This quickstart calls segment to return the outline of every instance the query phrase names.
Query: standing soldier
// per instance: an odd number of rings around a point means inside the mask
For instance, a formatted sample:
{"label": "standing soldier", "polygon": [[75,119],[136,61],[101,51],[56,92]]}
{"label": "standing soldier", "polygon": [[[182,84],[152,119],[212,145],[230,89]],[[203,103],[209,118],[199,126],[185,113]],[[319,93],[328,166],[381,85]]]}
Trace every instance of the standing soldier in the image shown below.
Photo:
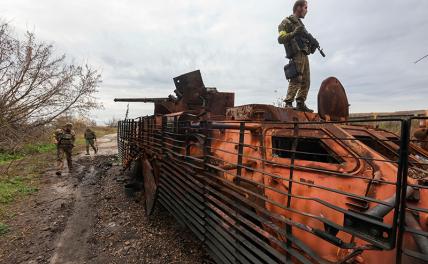
{"label": "standing soldier", "polygon": [[93,131],[89,128],[87,128],[84,134],[85,139],[86,143],[86,155],[90,155],[89,150],[89,146],[91,146],[95,153],[96,155],[98,150],[96,146],[95,147],[96,140],[96,136],[94,131]]}
{"label": "standing soldier", "polygon": [[72,172],[72,150],[74,146],[75,138],[75,133],[72,129],[72,125],[71,123],[67,123],[64,127],[64,129],[60,129],[56,130],[55,135],[55,139],[57,146],[57,162],[58,168],[57,175],[61,175],[61,171],[63,168],[63,164],[64,154],[65,154],[69,171],[70,172]]}
{"label": "standing soldier", "polygon": [[[279,34],[278,41],[279,43],[285,45],[286,57],[290,59],[290,63],[294,63],[296,75],[290,77],[290,81],[285,102],[287,108],[292,108],[295,98],[297,104],[295,109],[300,111],[313,112],[313,110],[309,109],[305,104],[310,86],[310,72],[308,55],[314,53],[319,46],[319,43],[306,30],[304,25],[301,20],[306,17],[308,6],[306,0],[299,0],[295,2],[292,15],[284,19],[278,27]],[[320,53],[324,56],[321,49]]]}

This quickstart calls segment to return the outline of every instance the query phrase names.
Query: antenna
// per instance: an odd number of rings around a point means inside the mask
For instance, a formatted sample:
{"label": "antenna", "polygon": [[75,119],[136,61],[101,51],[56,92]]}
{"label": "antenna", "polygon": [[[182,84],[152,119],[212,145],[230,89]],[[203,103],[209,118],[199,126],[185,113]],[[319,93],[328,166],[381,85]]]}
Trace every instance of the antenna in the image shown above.
{"label": "antenna", "polygon": [[416,64],[424,59],[428,57],[428,54],[426,55],[414,62]]}
{"label": "antenna", "polygon": [[126,111],[125,116],[125,120],[128,119],[129,109],[129,104],[128,102]]}

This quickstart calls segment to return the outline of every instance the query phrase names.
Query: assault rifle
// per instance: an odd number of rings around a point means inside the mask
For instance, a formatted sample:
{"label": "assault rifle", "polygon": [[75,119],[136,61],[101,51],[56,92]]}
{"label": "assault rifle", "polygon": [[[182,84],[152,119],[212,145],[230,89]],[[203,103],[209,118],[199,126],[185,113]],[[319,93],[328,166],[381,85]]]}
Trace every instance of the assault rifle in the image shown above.
{"label": "assault rifle", "polygon": [[313,54],[318,48],[318,50],[323,57],[326,57],[325,53],[324,53],[322,48],[320,46],[319,42],[304,28],[302,31],[297,34],[295,38],[300,49],[303,50],[310,49],[307,51],[311,54]]}

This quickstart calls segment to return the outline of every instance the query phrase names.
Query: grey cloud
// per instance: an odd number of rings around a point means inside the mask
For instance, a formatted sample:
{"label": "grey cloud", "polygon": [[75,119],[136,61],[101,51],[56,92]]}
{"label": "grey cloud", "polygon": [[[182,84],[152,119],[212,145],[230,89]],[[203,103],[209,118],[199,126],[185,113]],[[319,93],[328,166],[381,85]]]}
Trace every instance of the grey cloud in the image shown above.
{"label": "grey cloud", "polygon": [[[282,68],[285,62],[283,47],[276,43],[278,22],[291,13],[291,1],[268,1],[246,0],[229,1],[165,0],[87,1],[79,0],[68,2],[49,0],[35,2],[28,0],[3,0],[0,16],[6,19],[13,18],[13,24],[20,30],[34,27],[39,37],[54,42],[58,49],[76,58],[81,58],[103,69],[103,82],[99,96],[106,106],[105,110],[94,113],[99,121],[125,112],[126,105],[113,103],[112,98],[123,96],[165,96],[173,92],[172,77],[200,68],[206,85],[218,87],[222,91],[236,91],[236,103],[272,103],[277,98],[285,95],[287,84],[283,76]],[[307,102],[314,107],[319,86],[325,77],[338,76],[347,90],[353,111],[387,111],[420,108],[427,108],[428,59],[416,65],[412,61],[428,53],[428,39],[426,35],[428,2],[417,0],[404,1],[400,0],[363,1],[359,0],[325,0],[321,1],[309,1],[309,14],[304,21],[308,28],[319,40],[328,55],[325,59],[318,54],[311,56],[312,88]],[[154,106],[135,104],[130,107],[133,116],[149,114]]]}

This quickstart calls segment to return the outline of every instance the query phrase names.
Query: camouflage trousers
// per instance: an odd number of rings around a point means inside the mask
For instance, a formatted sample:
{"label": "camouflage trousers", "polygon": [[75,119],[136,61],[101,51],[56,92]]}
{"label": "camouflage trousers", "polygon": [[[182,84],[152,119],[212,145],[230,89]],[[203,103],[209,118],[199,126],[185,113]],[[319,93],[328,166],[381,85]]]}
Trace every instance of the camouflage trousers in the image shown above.
{"label": "camouflage trousers", "polygon": [[97,153],[97,149],[94,142],[94,139],[86,139],[86,153],[89,154],[89,147],[91,146],[95,153]]}
{"label": "camouflage trousers", "polygon": [[309,91],[310,85],[310,72],[309,61],[308,56],[300,52],[293,58],[296,65],[297,70],[300,74],[298,77],[291,79],[289,85],[285,102],[292,102],[295,100],[298,102],[305,102]]}
{"label": "camouflage trousers", "polygon": [[57,145],[57,160],[59,169],[60,171],[63,167],[63,163],[64,155],[67,161],[67,165],[69,170],[72,170],[72,151],[73,147],[72,146],[64,145],[63,146],[59,145],[58,147]]}

